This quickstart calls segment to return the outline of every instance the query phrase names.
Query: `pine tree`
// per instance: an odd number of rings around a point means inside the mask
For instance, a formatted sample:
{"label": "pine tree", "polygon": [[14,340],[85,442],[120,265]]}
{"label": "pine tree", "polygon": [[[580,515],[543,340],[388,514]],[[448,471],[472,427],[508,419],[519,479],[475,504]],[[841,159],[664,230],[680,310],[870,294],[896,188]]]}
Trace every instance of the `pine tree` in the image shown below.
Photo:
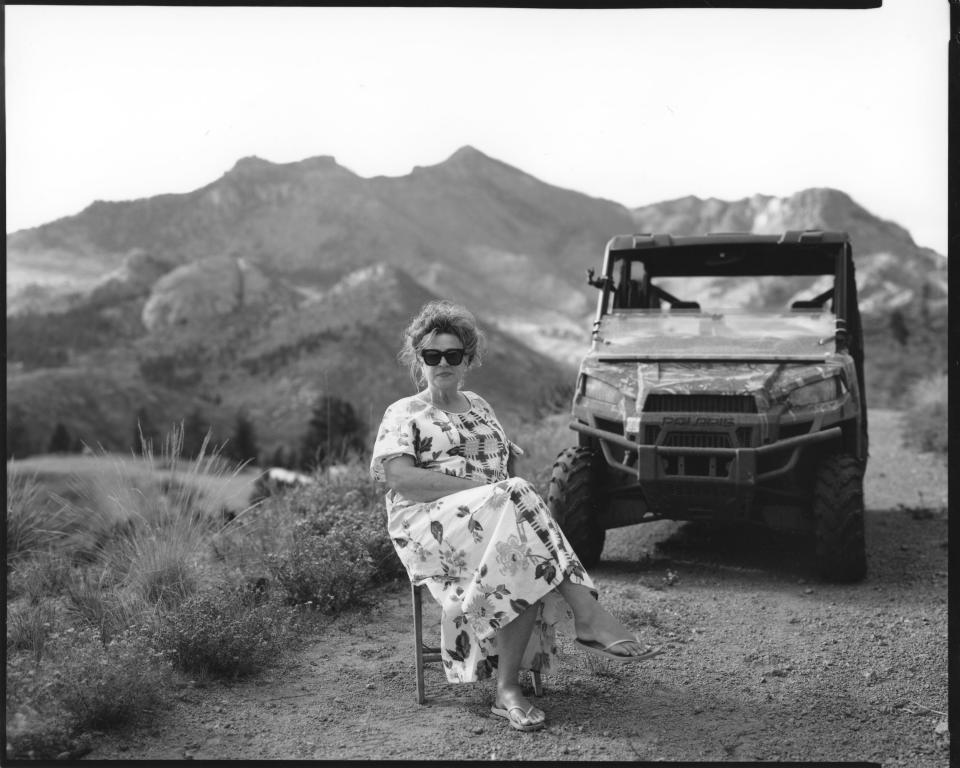
{"label": "pine tree", "polygon": [[199,455],[204,441],[210,432],[211,426],[197,407],[190,412],[183,425],[183,436],[182,457],[193,459]]}
{"label": "pine tree", "polygon": [[21,459],[31,454],[30,439],[26,416],[20,407],[15,406],[7,415],[7,430],[6,457],[7,461],[17,458]]}
{"label": "pine tree", "polygon": [[48,449],[48,453],[70,453],[73,441],[70,434],[66,427],[62,422],[58,422],[56,425],[52,434]]}
{"label": "pine tree", "polygon": [[365,427],[357,416],[352,405],[348,402],[332,396],[325,395],[320,397],[314,406],[306,434],[303,439],[301,447],[300,467],[304,470],[311,471],[319,466],[324,466],[344,460],[352,454],[362,452],[364,448]]}
{"label": "pine tree", "polygon": [[235,423],[234,432],[224,449],[225,455],[238,463],[249,462],[256,463],[258,459],[258,450],[256,444],[253,424],[245,414],[238,412]]}

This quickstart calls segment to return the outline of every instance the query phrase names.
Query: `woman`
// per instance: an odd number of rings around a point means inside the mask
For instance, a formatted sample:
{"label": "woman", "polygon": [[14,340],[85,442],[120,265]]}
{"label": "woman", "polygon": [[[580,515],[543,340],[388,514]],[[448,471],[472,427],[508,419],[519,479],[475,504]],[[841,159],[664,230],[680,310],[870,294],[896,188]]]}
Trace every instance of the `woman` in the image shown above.
{"label": "woman", "polygon": [[470,312],[445,300],[427,303],[407,327],[401,356],[422,391],[389,405],[380,426],[371,463],[372,475],[387,485],[388,530],[413,583],[425,584],[442,608],[440,653],[450,682],[473,682],[497,672],[496,698],[492,710],[520,731],[543,728],[546,715],[525,698],[518,680],[521,668],[550,672],[556,660],[555,625],[565,614],[563,600],[572,611],[578,646],[619,661],[639,661],[657,654],[659,650],[645,650],[628,629],[598,604],[594,585],[535,489],[526,481],[508,476],[507,463],[520,449],[508,440],[490,405],[480,395],[460,389],[467,371],[481,363],[483,336]]}

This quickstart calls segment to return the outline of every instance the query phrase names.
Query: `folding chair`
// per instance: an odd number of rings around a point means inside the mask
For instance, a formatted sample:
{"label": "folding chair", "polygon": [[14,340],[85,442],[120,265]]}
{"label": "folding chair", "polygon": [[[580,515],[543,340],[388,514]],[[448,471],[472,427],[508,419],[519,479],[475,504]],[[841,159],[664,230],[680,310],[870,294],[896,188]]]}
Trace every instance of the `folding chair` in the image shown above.
{"label": "folding chair", "polygon": [[[422,599],[422,586],[411,584],[411,591],[414,620],[417,699],[419,705],[426,703],[424,680],[424,664],[441,661],[440,647],[427,647],[423,642]],[[532,671],[533,685],[535,696],[541,696],[543,691],[540,671]]]}

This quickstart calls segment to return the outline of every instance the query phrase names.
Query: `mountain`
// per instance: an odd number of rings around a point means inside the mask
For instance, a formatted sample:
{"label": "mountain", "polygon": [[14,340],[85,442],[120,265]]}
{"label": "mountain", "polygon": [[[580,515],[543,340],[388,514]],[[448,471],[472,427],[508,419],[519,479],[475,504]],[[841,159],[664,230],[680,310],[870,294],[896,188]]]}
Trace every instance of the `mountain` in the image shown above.
{"label": "mountain", "polygon": [[[785,199],[759,195],[733,202],[689,197],[634,209],[550,185],[467,146],[435,166],[417,167],[407,176],[362,178],[325,156],[280,165],[254,157],[244,158],[220,178],[195,191],[120,202],[97,201],[80,213],[7,236],[8,420],[29,436],[27,450],[42,450],[57,421],[88,442],[127,446],[138,410],[148,407],[157,423],[169,422],[197,409],[225,438],[238,412],[250,415],[263,450],[297,441],[318,395],[329,394],[349,401],[372,430],[387,402],[413,390],[411,381],[396,363],[400,330],[426,299],[441,296],[463,302],[476,312],[491,339],[490,357],[470,382],[512,420],[534,416],[574,383],[574,364],[587,342],[596,293],[583,279],[586,268],[599,268],[606,243],[612,235],[646,230],[679,234],[732,230],[766,232],[810,228],[844,229],[853,237],[868,343],[879,351],[869,377],[879,404],[919,373],[910,356],[939,359],[945,345],[946,258],[916,245],[903,227],[876,218],[839,190],[809,188]],[[887,363],[891,328],[907,347]]]}

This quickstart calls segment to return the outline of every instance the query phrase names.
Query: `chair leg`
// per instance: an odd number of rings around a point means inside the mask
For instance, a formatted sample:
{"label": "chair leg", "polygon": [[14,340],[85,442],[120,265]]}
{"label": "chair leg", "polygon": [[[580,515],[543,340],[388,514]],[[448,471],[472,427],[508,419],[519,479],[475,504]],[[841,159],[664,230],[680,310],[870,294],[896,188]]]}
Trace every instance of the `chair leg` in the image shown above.
{"label": "chair leg", "polygon": [[532,670],[533,685],[534,691],[535,696],[542,696],[543,692],[542,681],[540,671],[536,670]]}
{"label": "chair leg", "polygon": [[422,596],[420,591],[421,587],[417,585],[411,584],[411,589],[414,619],[415,641],[416,682],[417,690],[417,700],[420,705],[425,703],[424,673],[422,615]]}

